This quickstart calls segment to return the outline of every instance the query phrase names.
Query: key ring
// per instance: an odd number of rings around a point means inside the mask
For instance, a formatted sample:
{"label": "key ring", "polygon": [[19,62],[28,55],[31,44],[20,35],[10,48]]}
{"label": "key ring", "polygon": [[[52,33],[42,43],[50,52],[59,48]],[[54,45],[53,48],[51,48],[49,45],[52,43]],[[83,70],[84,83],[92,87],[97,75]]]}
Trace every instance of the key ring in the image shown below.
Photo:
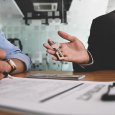
{"label": "key ring", "polygon": [[64,57],[62,53],[59,48],[60,44],[53,41],[52,40],[52,44],[49,45],[56,51],[56,55],[59,60],[61,57]]}

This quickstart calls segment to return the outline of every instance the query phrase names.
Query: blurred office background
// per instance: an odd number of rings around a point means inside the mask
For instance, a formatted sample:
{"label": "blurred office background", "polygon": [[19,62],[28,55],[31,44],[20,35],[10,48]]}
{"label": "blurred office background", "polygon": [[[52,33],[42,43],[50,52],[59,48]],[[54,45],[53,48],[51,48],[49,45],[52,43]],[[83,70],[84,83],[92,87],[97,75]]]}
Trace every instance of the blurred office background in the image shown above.
{"label": "blurred office background", "polygon": [[[31,57],[33,65],[32,68],[34,70],[60,70],[64,71],[69,70],[67,71],[72,71],[72,63],[68,62],[58,62],[52,61],[51,56],[47,54],[45,48],[43,47],[43,43],[47,41],[48,38],[52,38],[54,41],[59,42],[65,42],[65,40],[64,40],[57,35],[57,31],[60,30],[67,32],[72,35],[77,37],[84,43],[86,48],[87,48],[87,42],[90,31],[90,28],[92,20],[97,17],[111,11],[114,7],[115,5],[115,1],[113,0],[41,0],[0,0],[0,26],[1,30],[5,33],[6,38],[15,39],[15,46],[16,44],[19,48],[20,47],[19,40],[21,43],[22,47],[22,51],[26,54]],[[23,4],[22,6],[27,8],[28,10],[29,6],[27,5],[24,6],[23,2],[26,1],[28,2],[31,1],[32,5],[38,2],[38,4],[34,5],[39,5],[39,3],[39,2],[44,1],[44,3],[57,3],[52,5],[54,5],[54,9],[47,9],[47,12],[48,16],[46,17],[45,14],[43,18],[42,14],[38,13],[38,17],[42,16],[42,18],[38,19],[32,19],[32,14],[31,10],[27,12],[26,19],[22,7],[22,10],[18,3]],[[37,11],[35,12],[40,12],[39,8],[37,9],[33,9]],[[61,5],[61,11],[60,9],[58,5]],[[57,18],[60,14],[61,12],[61,17]],[[40,11],[42,12],[46,12],[46,8],[44,11]],[[50,7],[45,7],[48,8],[52,8]],[[50,5],[52,4],[48,4],[46,5]],[[51,18],[47,18],[49,16]]]}

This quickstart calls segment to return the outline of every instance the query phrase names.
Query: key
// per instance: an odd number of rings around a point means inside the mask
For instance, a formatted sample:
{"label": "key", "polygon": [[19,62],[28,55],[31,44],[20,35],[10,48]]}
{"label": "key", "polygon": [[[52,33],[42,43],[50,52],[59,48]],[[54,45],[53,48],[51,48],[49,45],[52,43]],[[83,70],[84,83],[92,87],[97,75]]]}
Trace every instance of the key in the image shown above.
{"label": "key", "polygon": [[57,54],[58,59],[60,59],[60,57],[64,57],[62,53],[59,48],[59,43],[53,42],[52,42],[51,46],[56,52],[56,56]]}

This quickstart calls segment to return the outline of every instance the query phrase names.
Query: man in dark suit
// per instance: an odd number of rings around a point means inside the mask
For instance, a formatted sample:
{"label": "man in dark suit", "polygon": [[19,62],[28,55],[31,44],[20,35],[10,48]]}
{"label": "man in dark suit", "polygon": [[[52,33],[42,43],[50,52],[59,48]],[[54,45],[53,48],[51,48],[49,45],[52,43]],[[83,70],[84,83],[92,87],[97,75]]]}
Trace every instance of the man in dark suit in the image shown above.
{"label": "man in dark suit", "polygon": [[[115,11],[113,11],[109,13],[96,18],[93,20],[90,31],[90,35],[88,41],[88,49],[86,50],[84,46],[80,40],[66,33],[62,32],[58,32],[59,35],[63,38],[69,41],[70,42],[64,43],[60,43],[60,49],[64,56],[65,57],[60,58],[59,60],[70,61],[68,62],[73,62],[73,67],[74,71],[90,71],[102,69],[115,69],[115,52],[114,54],[115,48]],[[53,50],[49,44],[51,44],[51,39],[49,39],[47,44],[46,42],[44,45],[44,46],[47,50],[47,52],[54,56],[53,58],[54,60],[58,60],[57,57],[55,56],[56,52]]]}
{"label": "man in dark suit", "polygon": [[[106,69],[115,69],[115,52],[114,54],[115,48],[115,11],[113,11],[109,13],[102,16],[98,17],[97,18],[93,20],[91,28],[90,35],[88,41],[88,50],[91,54],[94,60],[94,63],[92,65],[88,66],[87,66],[85,70],[89,70]],[[74,70],[77,70],[78,67],[80,71],[81,70],[83,69],[79,67],[79,65],[74,63],[73,66]]]}

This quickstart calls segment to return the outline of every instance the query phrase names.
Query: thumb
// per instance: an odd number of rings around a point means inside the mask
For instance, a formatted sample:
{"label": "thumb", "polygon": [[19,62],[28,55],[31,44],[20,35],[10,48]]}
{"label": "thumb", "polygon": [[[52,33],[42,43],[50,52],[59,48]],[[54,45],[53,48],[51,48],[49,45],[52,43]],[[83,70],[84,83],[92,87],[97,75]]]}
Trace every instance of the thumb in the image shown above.
{"label": "thumb", "polygon": [[58,35],[66,40],[67,40],[71,42],[75,41],[77,38],[66,33],[61,31],[58,31]]}

